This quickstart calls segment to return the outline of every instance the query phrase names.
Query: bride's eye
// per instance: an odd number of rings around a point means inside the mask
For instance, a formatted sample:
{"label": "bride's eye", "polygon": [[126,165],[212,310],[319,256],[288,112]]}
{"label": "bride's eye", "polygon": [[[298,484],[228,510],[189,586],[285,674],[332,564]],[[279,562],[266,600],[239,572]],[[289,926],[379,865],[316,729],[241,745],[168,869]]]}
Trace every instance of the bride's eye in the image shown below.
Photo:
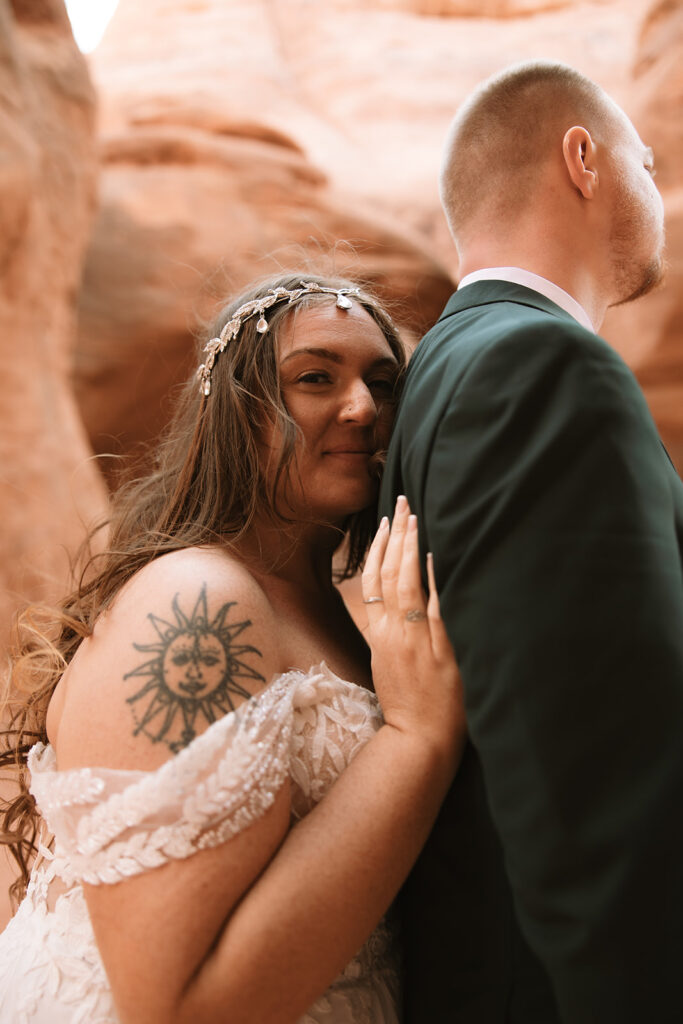
{"label": "bride's eye", "polygon": [[382,377],[369,380],[367,385],[371,392],[386,398],[390,398],[394,396],[396,384],[395,379]]}
{"label": "bride's eye", "polygon": [[301,375],[297,379],[297,383],[316,384],[329,383],[330,379],[329,374],[321,371],[310,371]]}

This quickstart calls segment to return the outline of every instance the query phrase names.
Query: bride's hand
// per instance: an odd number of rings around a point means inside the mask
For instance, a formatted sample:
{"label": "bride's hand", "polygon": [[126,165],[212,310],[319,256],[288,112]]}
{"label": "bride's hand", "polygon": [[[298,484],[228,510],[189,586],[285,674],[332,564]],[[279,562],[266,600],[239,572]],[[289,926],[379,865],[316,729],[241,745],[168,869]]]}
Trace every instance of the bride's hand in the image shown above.
{"label": "bride's hand", "polygon": [[410,512],[407,500],[402,495],[397,501],[392,527],[384,519],[370,548],[362,578],[363,599],[367,608],[369,625],[368,638],[371,647],[373,680],[387,724],[419,736],[454,755],[457,763],[463,745],[466,730],[462,683],[455,656],[440,614],[431,555],[427,556],[429,595],[427,599],[422,587],[419,560],[417,520]]}

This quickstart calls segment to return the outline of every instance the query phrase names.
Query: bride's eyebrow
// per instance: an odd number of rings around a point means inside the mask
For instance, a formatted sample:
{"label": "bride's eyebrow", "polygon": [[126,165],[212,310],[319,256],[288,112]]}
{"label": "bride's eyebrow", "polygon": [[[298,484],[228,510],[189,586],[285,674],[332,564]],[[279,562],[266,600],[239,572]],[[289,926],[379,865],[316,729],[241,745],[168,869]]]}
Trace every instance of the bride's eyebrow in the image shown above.
{"label": "bride's eyebrow", "polygon": [[304,348],[298,348],[281,360],[281,366],[295,358],[302,355],[311,355],[326,359],[336,363],[343,363],[343,355],[321,347],[306,347]]}
{"label": "bride's eyebrow", "polygon": [[[344,359],[343,354],[320,347],[306,347],[296,349],[282,359],[280,365],[283,366],[289,361],[303,355],[310,355],[328,360],[337,364],[343,363]],[[374,369],[386,366],[391,368],[395,368],[397,364],[396,359],[392,356],[382,356],[376,360],[371,364],[371,368]]]}

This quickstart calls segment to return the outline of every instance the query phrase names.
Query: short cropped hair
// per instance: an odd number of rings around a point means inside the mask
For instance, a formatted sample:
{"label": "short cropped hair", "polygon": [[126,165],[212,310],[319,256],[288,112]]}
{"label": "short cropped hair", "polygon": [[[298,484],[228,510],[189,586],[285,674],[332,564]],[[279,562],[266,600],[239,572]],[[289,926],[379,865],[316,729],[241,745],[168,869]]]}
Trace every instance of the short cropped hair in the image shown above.
{"label": "short cropped hair", "polygon": [[557,62],[536,61],[512,66],[484,82],[460,107],[452,124],[445,151],[440,183],[442,203],[456,243],[464,227],[484,207],[493,215],[505,216],[515,212],[529,197],[529,190],[546,158],[552,154],[554,146],[561,147],[565,130],[579,123],[599,139],[609,133],[615,107],[601,87],[569,66]]}

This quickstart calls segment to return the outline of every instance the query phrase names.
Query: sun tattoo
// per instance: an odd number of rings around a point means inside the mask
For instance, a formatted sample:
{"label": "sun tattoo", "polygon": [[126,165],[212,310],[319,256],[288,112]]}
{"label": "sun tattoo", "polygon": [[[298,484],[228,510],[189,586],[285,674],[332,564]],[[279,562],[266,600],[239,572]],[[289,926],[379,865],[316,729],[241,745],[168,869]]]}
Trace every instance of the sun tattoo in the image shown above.
{"label": "sun tattoo", "polygon": [[148,683],[126,700],[131,706],[136,725],[134,736],[142,733],[154,742],[165,742],[174,753],[185,747],[195,737],[198,719],[210,723],[235,708],[231,695],[249,699],[251,693],[236,681],[239,677],[265,682],[264,678],[242,660],[242,656],[251,653],[261,656],[261,652],[253,646],[235,643],[235,639],[251,624],[251,619],[227,624],[226,617],[236,602],[225,602],[210,622],[207,611],[206,588],[204,583],[191,615],[186,615],[180,608],[177,593],[172,602],[175,624],[150,613],[148,617],[159,637],[158,643],[132,645],[137,650],[155,655],[123,677],[148,677]]}

